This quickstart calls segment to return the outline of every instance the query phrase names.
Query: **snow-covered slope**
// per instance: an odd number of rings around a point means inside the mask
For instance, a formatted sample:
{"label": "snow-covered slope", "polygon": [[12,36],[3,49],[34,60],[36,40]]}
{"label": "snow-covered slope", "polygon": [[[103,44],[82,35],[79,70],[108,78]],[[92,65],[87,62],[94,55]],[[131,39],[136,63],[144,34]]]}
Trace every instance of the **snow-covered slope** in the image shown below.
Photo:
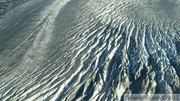
{"label": "snow-covered slope", "polygon": [[11,14],[0,21],[0,100],[13,100],[42,101],[44,100],[61,101],[118,101],[123,100],[123,94],[129,94],[139,93],[144,94],[169,94],[180,93],[180,79],[179,81],[180,72],[180,0],[94,0],[36,0],[32,1],[18,8]]}

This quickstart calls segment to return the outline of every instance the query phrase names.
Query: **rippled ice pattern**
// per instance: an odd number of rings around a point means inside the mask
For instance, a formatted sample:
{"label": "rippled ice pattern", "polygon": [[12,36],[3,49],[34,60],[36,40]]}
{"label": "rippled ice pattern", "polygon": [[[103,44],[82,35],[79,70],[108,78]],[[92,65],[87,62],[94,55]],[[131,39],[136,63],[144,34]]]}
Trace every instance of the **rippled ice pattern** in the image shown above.
{"label": "rippled ice pattern", "polygon": [[180,0],[54,0],[50,1],[46,0],[33,0],[18,8],[11,19],[9,16],[0,22],[0,51],[0,100],[5,101],[123,101],[123,94],[129,94],[139,93],[144,94],[176,94],[180,93],[180,79],[179,81],[180,72]]}

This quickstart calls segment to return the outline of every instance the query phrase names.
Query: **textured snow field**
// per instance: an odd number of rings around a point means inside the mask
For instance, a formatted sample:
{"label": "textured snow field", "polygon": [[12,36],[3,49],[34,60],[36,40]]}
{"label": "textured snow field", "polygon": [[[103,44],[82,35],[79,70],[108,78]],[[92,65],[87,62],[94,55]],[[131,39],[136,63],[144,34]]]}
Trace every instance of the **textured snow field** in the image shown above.
{"label": "textured snow field", "polygon": [[180,72],[180,0],[93,0],[31,0],[15,9],[0,20],[0,100],[5,101],[123,101],[123,94],[130,94],[139,93],[146,94],[180,94],[180,79],[179,81]]}

